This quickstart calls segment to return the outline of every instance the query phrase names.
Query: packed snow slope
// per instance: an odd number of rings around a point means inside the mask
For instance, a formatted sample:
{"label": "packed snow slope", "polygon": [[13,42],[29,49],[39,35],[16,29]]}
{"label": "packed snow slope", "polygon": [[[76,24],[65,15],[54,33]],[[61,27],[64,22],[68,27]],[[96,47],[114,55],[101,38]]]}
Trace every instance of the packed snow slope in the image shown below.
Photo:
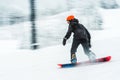
{"label": "packed snow slope", "polygon": [[[69,54],[71,44],[67,44],[66,46],[62,46],[62,45],[55,46],[44,48],[37,50],[34,51],[30,50],[22,50],[18,49],[19,43],[19,42],[11,40],[0,40],[0,80],[114,80],[119,80],[120,78],[119,76],[120,72],[120,56],[119,52],[120,48],[120,30],[119,32],[120,26],[119,28],[120,22],[120,9],[116,9],[118,10],[101,10],[102,15],[104,20],[104,25],[102,26],[106,29],[102,30],[94,31],[90,31],[92,36],[92,46],[91,50],[95,52],[97,56],[97,57],[101,57],[110,55],[112,56],[112,60],[109,62],[100,64],[83,66],[73,67],[75,68],[62,69],[58,68],[57,64],[60,63],[68,63],[70,58],[70,52]],[[84,53],[81,46],[80,46],[78,50],[77,55],[78,61],[83,61],[88,59],[86,55],[84,55]]]}

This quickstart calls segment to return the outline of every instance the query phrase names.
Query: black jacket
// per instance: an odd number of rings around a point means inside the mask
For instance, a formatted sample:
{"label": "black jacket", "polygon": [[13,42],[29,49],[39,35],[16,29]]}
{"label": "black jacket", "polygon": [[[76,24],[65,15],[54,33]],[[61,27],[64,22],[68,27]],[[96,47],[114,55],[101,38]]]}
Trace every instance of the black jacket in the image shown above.
{"label": "black jacket", "polygon": [[87,29],[81,24],[79,22],[77,19],[75,19],[69,22],[71,23],[69,25],[68,30],[64,38],[68,39],[70,37],[72,32],[74,33],[73,37],[74,35],[74,39],[79,39],[80,37],[80,35],[77,31],[78,29],[83,28],[85,30],[86,34],[87,35],[86,40],[90,43],[91,36]]}

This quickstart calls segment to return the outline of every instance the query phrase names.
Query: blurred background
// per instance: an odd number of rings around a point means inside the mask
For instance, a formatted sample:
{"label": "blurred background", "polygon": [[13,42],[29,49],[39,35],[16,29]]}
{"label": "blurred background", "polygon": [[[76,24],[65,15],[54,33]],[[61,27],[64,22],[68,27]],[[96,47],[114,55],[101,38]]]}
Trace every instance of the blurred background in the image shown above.
{"label": "blurred background", "polygon": [[[89,30],[103,30],[104,28],[102,25],[104,21],[102,19],[102,14],[100,14],[100,11],[104,9],[105,10],[112,9],[116,9],[120,8],[120,0],[77,0],[37,0],[33,0],[34,4],[35,20],[34,18],[35,24],[34,26],[35,32],[36,43],[31,43],[33,37],[30,36],[34,35],[32,33],[33,27],[30,27],[34,24],[31,24],[32,20],[31,21],[32,16],[31,9],[31,0],[2,0],[0,3],[0,36],[1,34],[0,40],[18,40],[20,43],[20,48],[23,49],[27,49],[31,47],[33,45],[39,45],[39,48],[47,47],[48,46],[62,44],[62,40],[64,36],[66,33],[68,24],[66,22],[66,17],[69,15],[75,15],[75,17],[79,19],[80,23],[81,23]],[[67,41],[70,42],[71,40]]]}

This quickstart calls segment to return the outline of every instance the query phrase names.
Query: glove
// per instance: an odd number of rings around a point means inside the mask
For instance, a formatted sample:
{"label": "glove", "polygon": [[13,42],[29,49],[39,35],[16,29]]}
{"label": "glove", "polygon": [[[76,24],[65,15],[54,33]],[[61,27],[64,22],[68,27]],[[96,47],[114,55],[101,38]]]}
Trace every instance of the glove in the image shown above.
{"label": "glove", "polygon": [[63,44],[65,47],[66,44],[66,40],[68,39],[64,38],[63,40]]}

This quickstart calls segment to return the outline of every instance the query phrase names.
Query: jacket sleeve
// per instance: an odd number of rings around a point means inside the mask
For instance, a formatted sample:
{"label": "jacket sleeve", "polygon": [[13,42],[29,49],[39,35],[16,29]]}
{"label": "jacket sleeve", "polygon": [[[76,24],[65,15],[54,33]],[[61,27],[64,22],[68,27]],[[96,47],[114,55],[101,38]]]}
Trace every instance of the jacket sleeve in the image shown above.
{"label": "jacket sleeve", "polygon": [[89,42],[90,44],[91,36],[88,30],[82,25],[86,31],[88,36]]}
{"label": "jacket sleeve", "polygon": [[88,35],[89,41],[91,38],[91,36],[87,29],[85,28]]}
{"label": "jacket sleeve", "polygon": [[73,30],[72,31],[72,26],[71,28],[70,24],[67,32],[64,38],[67,39],[69,39]]}

